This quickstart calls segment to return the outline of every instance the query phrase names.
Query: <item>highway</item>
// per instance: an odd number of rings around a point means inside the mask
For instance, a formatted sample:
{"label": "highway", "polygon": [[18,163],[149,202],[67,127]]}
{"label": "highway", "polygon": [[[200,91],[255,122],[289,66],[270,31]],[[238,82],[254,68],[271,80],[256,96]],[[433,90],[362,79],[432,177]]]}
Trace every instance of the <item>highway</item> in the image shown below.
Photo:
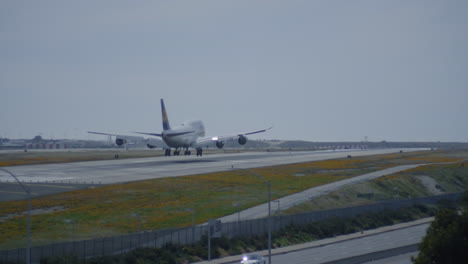
{"label": "highway", "polygon": [[412,252],[398,255],[391,257],[377,260],[369,261],[361,264],[413,264],[413,261],[411,261],[411,258],[417,256],[418,252],[416,251],[417,252]]}
{"label": "highway", "polygon": [[[421,242],[433,218],[426,218],[411,222],[382,227],[377,229],[320,240],[307,243],[280,248],[272,250],[272,263],[316,264],[324,264],[333,263],[339,261],[338,263],[383,263],[411,263],[410,258],[417,255],[417,249],[416,244]],[[213,260],[210,262],[204,261],[196,263],[200,264],[217,264],[238,263],[243,255],[237,255]],[[401,249],[402,255],[396,256],[390,256],[396,253],[384,253],[397,249],[405,247],[409,249]],[[268,250],[263,250],[255,253],[268,257]]]}
{"label": "highway", "polygon": [[371,236],[367,236],[359,239],[353,239],[345,241],[339,243],[335,243],[316,248],[312,248],[307,250],[302,250],[280,255],[276,255],[272,257],[272,262],[277,263],[294,263],[298,264],[323,263],[339,260],[355,256],[358,256],[399,247],[411,245],[419,243],[425,234],[429,224],[425,224],[409,228],[401,229],[391,232],[383,233]]}

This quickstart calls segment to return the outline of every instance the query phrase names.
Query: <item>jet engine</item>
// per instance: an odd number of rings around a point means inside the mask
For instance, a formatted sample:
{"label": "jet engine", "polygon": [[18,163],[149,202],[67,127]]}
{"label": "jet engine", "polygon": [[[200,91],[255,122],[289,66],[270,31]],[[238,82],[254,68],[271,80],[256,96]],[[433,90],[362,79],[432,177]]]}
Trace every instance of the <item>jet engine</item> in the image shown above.
{"label": "jet engine", "polygon": [[245,145],[247,142],[247,137],[243,135],[239,135],[238,142],[240,145]]}
{"label": "jet engine", "polygon": [[224,143],[223,141],[216,141],[216,146],[221,149],[222,147],[223,149]]}
{"label": "jet engine", "polygon": [[146,139],[146,146],[151,149],[157,148],[157,147],[162,145],[162,142],[160,140],[150,139]]}
{"label": "jet engine", "polygon": [[124,139],[120,138],[116,138],[115,142],[117,146],[121,146],[126,143],[128,142]]}

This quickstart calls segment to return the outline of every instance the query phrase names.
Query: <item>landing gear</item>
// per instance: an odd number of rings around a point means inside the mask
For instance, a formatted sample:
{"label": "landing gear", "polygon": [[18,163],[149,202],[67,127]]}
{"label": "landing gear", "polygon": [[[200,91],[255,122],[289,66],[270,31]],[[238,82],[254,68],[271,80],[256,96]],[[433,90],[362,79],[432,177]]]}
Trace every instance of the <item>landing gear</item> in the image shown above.
{"label": "landing gear", "polygon": [[196,148],[197,153],[196,154],[196,155],[201,157],[203,153],[203,149],[200,147]]}
{"label": "landing gear", "polygon": [[[203,149],[201,147],[197,147],[196,150],[196,155],[198,156],[202,156],[203,153]],[[191,154],[191,152],[187,147],[184,152],[185,157],[186,156],[190,156]],[[180,151],[179,149],[175,149],[173,152],[174,157],[175,156],[179,156],[180,155]],[[169,149],[165,149],[165,156],[171,156],[171,149],[167,148]]]}
{"label": "landing gear", "polygon": [[[173,155],[175,156],[179,156],[181,151],[179,149],[175,149],[177,150],[174,150]],[[184,152],[185,157],[186,156],[191,154],[191,153],[187,148]]]}
{"label": "landing gear", "polygon": [[[175,149],[173,152],[174,157],[175,156],[179,156],[180,155],[180,151],[179,149]],[[165,149],[165,156],[171,156],[171,149],[167,148],[169,149]],[[185,155],[187,155],[187,151],[185,151]]]}

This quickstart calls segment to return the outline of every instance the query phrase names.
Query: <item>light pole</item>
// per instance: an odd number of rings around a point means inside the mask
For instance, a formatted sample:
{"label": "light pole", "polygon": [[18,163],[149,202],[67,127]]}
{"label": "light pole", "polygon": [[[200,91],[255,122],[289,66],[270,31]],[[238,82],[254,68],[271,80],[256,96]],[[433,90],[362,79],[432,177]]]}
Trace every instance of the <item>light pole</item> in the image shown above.
{"label": "light pole", "polygon": [[138,247],[142,246],[141,245],[140,229],[141,227],[141,216],[138,214],[134,213],[130,215],[133,217],[136,217],[138,221],[137,233],[138,235]]}
{"label": "light pole", "polygon": [[240,215],[240,204],[238,203],[232,203],[233,207],[236,207],[237,208],[238,222],[238,232],[240,235],[241,231]]}
{"label": "light pole", "polygon": [[15,175],[9,171],[5,169],[0,168],[0,170],[5,172],[11,175],[20,185],[27,195],[27,209],[28,213],[27,214],[27,238],[26,257],[26,263],[29,264],[31,263],[30,258],[30,241],[31,233],[30,235],[31,223],[30,215],[31,207],[31,190],[21,183]]}
{"label": "light pole", "polygon": [[238,222],[240,222],[240,208],[239,210],[240,205],[237,203],[232,203],[233,207],[236,207],[238,212],[237,211],[238,215]]}
{"label": "light pole", "polygon": [[190,212],[191,212],[192,217],[191,221],[192,219],[192,241],[194,241],[195,230],[194,225],[194,208],[188,208],[184,210]]}
{"label": "light pole", "polygon": [[255,176],[261,179],[267,184],[268,188],[268,263],[271,264],[271,182],[260,175],[248,169],[241,168],[237,168],[237,169],[246,171]]}
{"label": "light pole", "polygon": [[72,224],[72,243],[73,253],[75,253],[75,221],[72,219],[67,219],[63,221],[68,224]]}
{"label": "light pole", "polygon": [[141,222],[141,216],[138,214],[135,213],[131,214],[132,217],[136,217],[138,221],[137,231],[138,233],[140,232]]}
{"label": "light pole", "polygon": [[67,219],[63,221],[68,224],[72,224],[72,242],[76,241],[75,240],[75,221],[72,219]]}
{"label": "light pole", "polygon": [[280,200],[274,200],[276,201],[272,201],[278,203],[277,215],[278,214],[280,213]]}

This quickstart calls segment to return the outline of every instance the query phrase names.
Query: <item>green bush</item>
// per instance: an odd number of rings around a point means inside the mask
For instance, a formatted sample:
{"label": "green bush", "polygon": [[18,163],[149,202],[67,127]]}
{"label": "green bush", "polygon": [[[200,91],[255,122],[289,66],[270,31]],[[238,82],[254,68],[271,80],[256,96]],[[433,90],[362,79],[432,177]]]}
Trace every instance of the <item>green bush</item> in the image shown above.
{"label": "green bush", "polygon": [[460,214],[455,209],[445,209],[438,213],[428,229],[427,234],[420,245],[420,252],[413,263],[418,264],[424,264],[428,263],[435,264],[451,264],[464,263],[468,258],[468,212],[466,211]]}

